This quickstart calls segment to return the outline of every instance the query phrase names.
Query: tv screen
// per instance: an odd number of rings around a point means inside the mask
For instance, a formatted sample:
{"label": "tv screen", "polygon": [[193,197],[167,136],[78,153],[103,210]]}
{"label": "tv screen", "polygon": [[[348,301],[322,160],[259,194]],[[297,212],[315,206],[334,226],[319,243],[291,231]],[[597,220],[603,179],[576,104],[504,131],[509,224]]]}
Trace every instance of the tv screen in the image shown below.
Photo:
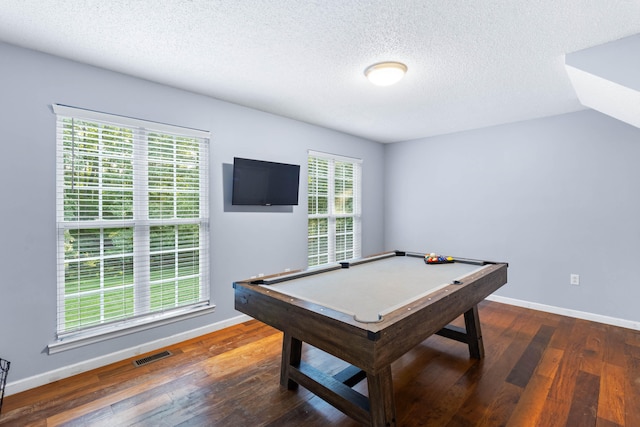
{"label": "tv screen", "polygon": [[298,205],[299,180],[300,166],[296,165],[241,158],[234,158],[232,202],[233,205],[258,205],[265,206],[288,205]]}

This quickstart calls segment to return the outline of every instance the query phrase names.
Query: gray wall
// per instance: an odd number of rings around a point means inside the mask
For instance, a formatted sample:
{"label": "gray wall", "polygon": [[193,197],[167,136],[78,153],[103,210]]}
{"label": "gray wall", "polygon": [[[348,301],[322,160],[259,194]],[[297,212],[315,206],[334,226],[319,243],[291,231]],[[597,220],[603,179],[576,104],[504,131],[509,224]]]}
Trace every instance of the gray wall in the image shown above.
{"label": "gray wall", "polygon": [[[2,132],[2,165],[0,172],[2,239],[0,250],[0,356],[12,362],[9,381],[13,382],[194,329],[238,316],[233,307],[232,281],[260,274],[306,267],[306,156],[309,149],[363,158],[363,253],[368,254],[383,251],[383,146],[366,140],[127,76],[0,43],[0,128]],[[50,356],[46,354],[46,347],[56,336],[55,117],[49,108],[52,102],[212,131],[210,204],[211,226],[211,295],[217,306],[215,313]],[[226,199],[230,183],[225,177],[235,156],[302,164],[301,205],[284,212],[276,208],[250,211],[233,210]]]}
{"label": "gray wall", "polygon": [[[351,136],[111,72],[0,43],[0,122],[3,166],[0,170],[2,237],[0,251],[0,357],[12,360],[10,383],[235,317],[231,281],[259,274],[306,266],[306,153],[310,149],[363,158],[363,254],[390,249],[429,251],[510,262],[509,284],[497,293],[506,297],[636,321],[640,320],[636,302],[640,299],[640,285],[634,270],[640,255],[640,167],[640,130],[590,111],[384,146]],[[55,165],[55,117],[49,108],[54,102],[211,131],[211,240],[212,258],[211,293],[217,306],[216,313],[50,356],[46,355],[46,345],[54,340],[56,320]],[[247,211],[229,206],[229,166],[235,156],[303,164],[302,204],[288,211],[273,209]],[[581,286],[569,286],[570,273],[580,273]]]}
{"label": "gray wall", "polygon": [[[385,245],[389,248],[435,252],[509,262],[509,284],[496,293],[500,296],[634,321],[640,320],[640,281],[636,272],[640,255],[640,130],[593,111],[582,112],[390,145],[385,147],[386,175]],[[580,286],[570,286],[570,273],[580,274]]]}

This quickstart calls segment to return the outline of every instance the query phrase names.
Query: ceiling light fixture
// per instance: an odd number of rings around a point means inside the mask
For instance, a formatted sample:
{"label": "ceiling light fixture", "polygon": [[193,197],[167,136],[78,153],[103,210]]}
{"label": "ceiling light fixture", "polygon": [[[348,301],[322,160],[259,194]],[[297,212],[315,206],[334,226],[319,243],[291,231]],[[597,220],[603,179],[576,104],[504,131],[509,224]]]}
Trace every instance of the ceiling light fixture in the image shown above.
{"label": "ceiling light fixture", "polygon": [[395,84],[402,79],[407,71],[407,66],[399,62],[381,62],[371,65],[365,69],[364,73],[371,83],[380,86],[387,86]]}

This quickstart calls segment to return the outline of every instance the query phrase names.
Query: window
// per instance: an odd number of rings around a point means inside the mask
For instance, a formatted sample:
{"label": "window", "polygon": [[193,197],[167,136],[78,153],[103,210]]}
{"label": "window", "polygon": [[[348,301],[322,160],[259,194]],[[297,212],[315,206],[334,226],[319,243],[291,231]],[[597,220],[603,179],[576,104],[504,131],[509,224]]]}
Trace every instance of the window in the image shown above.
{"label": "window", "polygon": [[308,163],[308,266],[314,266],[349,259],[361,257],[360,244],[360,194],[361,160],[314,152],[309,152]]}
{"label": "window", "polygon": [[112,330],[169,318],[205,307],[211,307],[209,300],[208,207],[208,132],[149,122],[58,105],[54,105],[57,121],[57,176],[58,312],[57,331],[59,339],[91,332],[97,335]]}

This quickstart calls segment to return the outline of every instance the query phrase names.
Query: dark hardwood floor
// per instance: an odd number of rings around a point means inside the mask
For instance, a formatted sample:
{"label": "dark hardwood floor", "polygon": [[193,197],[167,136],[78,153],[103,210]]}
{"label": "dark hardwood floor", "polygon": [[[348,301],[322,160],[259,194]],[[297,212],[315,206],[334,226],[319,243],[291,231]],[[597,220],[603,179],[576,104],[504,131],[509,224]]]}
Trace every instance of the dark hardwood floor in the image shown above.
{"label": "dark hardwood floor", "polygon": [[[437,336],[429,338],[392,365],[398,420],[400,426],[568,426],[640,427],[640,332],[491,302],[482,302],[480,311],[486,354],[483,361],[471,360],[465,345]],[[136,368],[130,359],[5,398],[0,419],[1,426],[357,426],[355,422],[304,389],[289,391],[278,386],[282,333],[256,321],[251,321],[170,347],[173,356]],[[304,357],[322,370],[339,372],[344,363],[313,348],[304,347]],[[355,387],[366,394],[366,380]]]}

